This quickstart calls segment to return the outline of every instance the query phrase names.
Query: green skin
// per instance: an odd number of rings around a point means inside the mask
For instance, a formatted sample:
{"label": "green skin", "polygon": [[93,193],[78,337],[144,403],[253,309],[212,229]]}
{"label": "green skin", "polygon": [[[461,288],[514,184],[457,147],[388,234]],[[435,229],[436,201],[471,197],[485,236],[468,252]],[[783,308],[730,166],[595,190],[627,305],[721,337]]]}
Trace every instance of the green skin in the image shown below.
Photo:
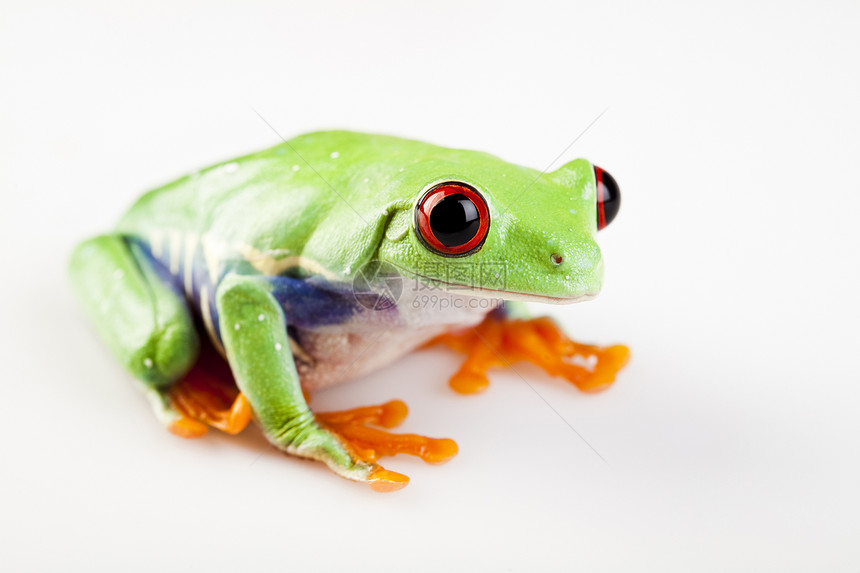
{"label": "green skin", "polygon": [[[594,238],[597,231],[594,170],[588,161],[577,159],[548,174],[515,165],[483,152],[450,149],[395,137],[336,131],[306,134],[281,145],[202,170],[144,195],[123,217],[114,232],[84,242],[74,251],[70,266],[71,280],[86,310],[112,352],[142,384],[161,420],[168,424],[179,416],[166,397],[166,390],[184,376],[197,360],[199,340],[192,313],[198,312],[193,302],[170,284],[194,283],[190,273],[180,271],[180,262],[204,261],[213,281],[206,297],[214,303],[221,337],[213,342],[223,349],[240,390],[245,394],[263,431],[273,444],[291,454],[321,460],[343,477],[364,481],[376,466],[354,458],[335,436],[318,425],[303,397],[301,380],[286,328],[291,320],[273,294],[268,277],[281,275],[346,286],[374,260],[392,264],[410,284],[430,284],[461,296],[564,303],[595,296],[601,287],[602,259]],[[433,253],[420,239],[414,224],[415,203],[423,191],[442,181],[463,181],[480,191],[488,205],[491,223],[483,247],[466,257],[452,258]],[[476,273],[464,282],[448,270],[463,263],[507,265],[504,285]],[[437,324],[423,339],[480,319],[446,315],[444,320],[421,315],[423,323]],[[169,276],[157,269],[147,251],[169,253],[163,259]],[[439,312],[438,308],[404,311],[403,317]]]}

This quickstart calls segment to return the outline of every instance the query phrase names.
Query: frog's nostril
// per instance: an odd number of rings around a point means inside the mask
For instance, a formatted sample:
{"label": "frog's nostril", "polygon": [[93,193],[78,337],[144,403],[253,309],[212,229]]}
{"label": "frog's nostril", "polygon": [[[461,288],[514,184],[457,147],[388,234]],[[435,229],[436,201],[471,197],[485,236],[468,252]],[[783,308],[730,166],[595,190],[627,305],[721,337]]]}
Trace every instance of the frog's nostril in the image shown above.
{"label": "frog's nostril", "polygon": [[562,255],[555,253],[551,254],[551,259],[554,265],[558,266],[562,263],[564,259]]}

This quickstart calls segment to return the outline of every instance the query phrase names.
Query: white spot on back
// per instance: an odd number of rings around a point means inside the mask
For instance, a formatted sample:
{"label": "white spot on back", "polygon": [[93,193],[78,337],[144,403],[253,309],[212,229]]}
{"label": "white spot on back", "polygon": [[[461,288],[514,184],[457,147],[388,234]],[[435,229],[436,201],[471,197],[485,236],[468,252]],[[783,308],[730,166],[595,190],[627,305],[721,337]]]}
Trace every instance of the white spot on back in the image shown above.
{"label": "white spot on back", "polygon": [[238,331],[240,329],[240,325],[241,324],[237,323],[235,324],[234,325],[234,330]]}
{"label": "white spot on back", "polygon": [[294,164],[292,167],[292,171],[297,172],[300,168],[301,167],[297,164]]}
{"label": "white spot on back", "polygon": [[224,171],[229,174],[235,173],[239,168],[239,164],[236,162],[230,162],[232,163],[225,164],[224,167]]}
{"label": "white spot on back", "polygon": [[262,322],[263,320],[264,322],[265,318],[264,313],[263,315],[262,313],[258,315],[258,321]]}
{"label": "white spot on back", "polygon": [[330,158],[335,159],[339,157],[339,152],[335,151],[330,153]]}
{"label": "white spot on back", "polygon": [[278,351],[279,351],[283,348],[282,347],[281,343],[276,343],[275,345],[275,349]]}
{"label": "white spot on back", "polygon": [[146,368],[151,368],[153,367],[153,363],[152,359],[147,357],[147,358],[144,359],[143,362]]}

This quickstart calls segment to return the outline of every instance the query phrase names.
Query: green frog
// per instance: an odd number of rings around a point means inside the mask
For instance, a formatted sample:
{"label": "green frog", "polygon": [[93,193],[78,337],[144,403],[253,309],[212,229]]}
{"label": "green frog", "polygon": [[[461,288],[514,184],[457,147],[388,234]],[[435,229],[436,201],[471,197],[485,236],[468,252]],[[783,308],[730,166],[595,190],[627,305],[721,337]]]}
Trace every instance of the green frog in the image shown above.
{"label": "green frog", "polygon": [[572,342],[549,317],[529,318],[523,301],[563,304],[591,299],[601,288],[603,262],[594,235],[614,219],[621,203],[618,185],[607,172],[579,158],[548,174],[512,164],[486,153],[448,148],[396,137],[343,131],[304,134],[274,147],[197,171],[141,196],[111,232],[83,242],[74,250],[70,264],[71,282],[103,341],[139,384],[161,422],[178,436],[199,437],[211,427],[230,433],[240,432],[254,418],[270,442],[286,453],[323,462],[337,474],[387,492],[407,485],[408,477],[378,465],[379,456],[408,453],[437,464],[458,453],[453,440],[390,432],[408,412],[401,401],[337,412],[315,413],[308,405],[312,391],[367,374],[420,347],[438,342],[466,354],[466,360],[449,382],[460,393],[477,393],[488,386],[487,369],[526,360],[588,392],[608,387],[630,354],[623,345],[600,347]]}

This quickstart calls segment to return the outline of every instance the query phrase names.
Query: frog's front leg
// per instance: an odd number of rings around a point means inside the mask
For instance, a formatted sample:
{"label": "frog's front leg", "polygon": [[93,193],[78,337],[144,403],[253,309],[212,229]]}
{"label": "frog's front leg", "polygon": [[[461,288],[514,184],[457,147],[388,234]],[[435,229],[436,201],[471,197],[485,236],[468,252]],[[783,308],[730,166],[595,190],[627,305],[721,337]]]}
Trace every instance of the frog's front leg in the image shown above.
{"label": "frog's front leg", "polygon": [[346,412],[314,415],[304,397],[288,340],[286,319],[282,308],[271,292],[269,283],[258,278],[235,275],[225,278],[218,290],[217,303],[221,335],[233,375],[241,392],[248,400],[267,438],[277,447],[291,454],[322,461],[338,474],[346,478],[367,483],[376,490],[387,491],[399,489],[408,483],[408,477],[384,469],[374,462],[378,456],[401,452],[419,455],[429,461],[441,461],[457,452],[451,440],[432,440],[418,436],[399,436],[365,427],[367,423],[390,427],[397,424],[405,414],[403,403],[390,403],[381,407],[358,409]]}
{"label": "frog's front leg", "polygon": [[568,338],[556,323],[549,317],[529,318],[523,308],[507,303],[505,309],[498,309],[488,314],[484,321],[472,329],[442,335],[431,342],[440,343],[467,354],[467,358],[459,370],[450,380],[451,388],[465,394],[480,392],[488,386],[487,370],[494,366],[508,366],[519,361],[532,362],[551,375],[563,377],[583,391],[592,392],[604,389],[613,383],[617,372],[624,366],[629,357],[629,348],[619,345],[603,347],[578,343]]}

